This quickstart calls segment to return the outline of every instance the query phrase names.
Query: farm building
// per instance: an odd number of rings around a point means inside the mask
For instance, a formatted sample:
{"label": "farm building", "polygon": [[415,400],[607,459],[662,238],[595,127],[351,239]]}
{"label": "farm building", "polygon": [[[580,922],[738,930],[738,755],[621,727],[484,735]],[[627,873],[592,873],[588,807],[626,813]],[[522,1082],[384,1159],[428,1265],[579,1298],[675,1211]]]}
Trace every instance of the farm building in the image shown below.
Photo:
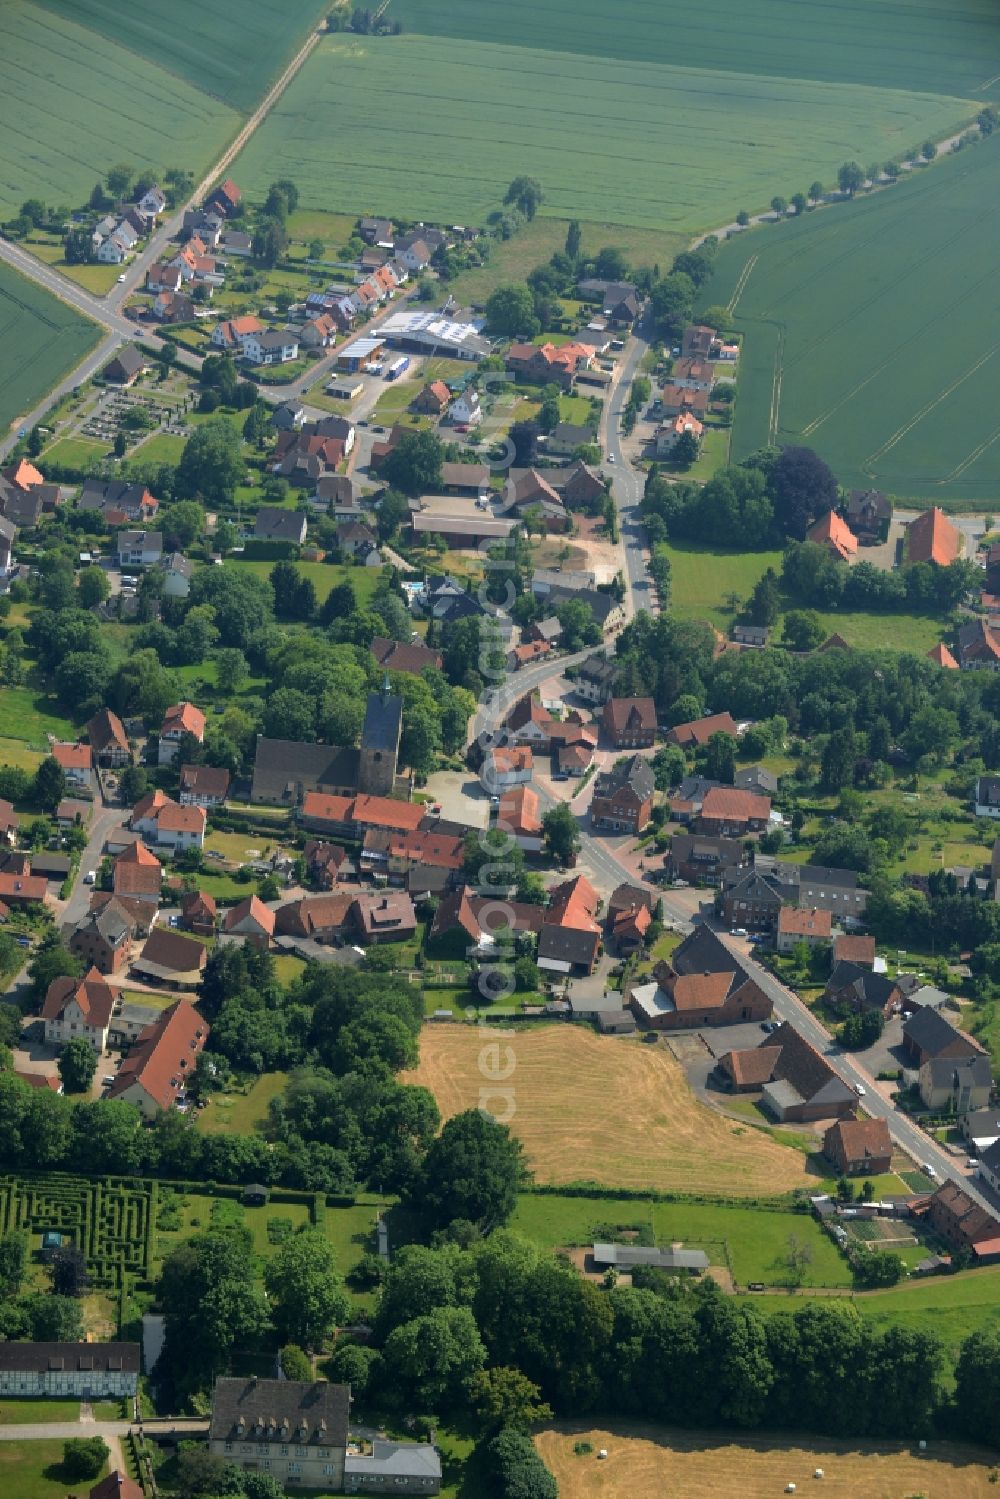
{"label": "farm building", "polygon": [[628,1271],[639,1266],[665,1270],[698,1273],[707,1269],[710,1262],[707,1254],[702,1250],[685,1249],[679,1246],[661,1249],[628,1244],[601,1244],[595,1243],[592,1248],[591,1256],[595,1269],[615,1268]]}
{"label": "farm building", "polygon": [[892,1143],[887,1122],[883,1119],[840,1119],[828,1129],[824,1137],[823,1152],[833,1164],[840,1175],[869,1174],[882,1174],[890,1171],[892,1156]]}
{"label": "farm building", "polygon": [[719,1070],[735,1092],[760,1091],[762,1104],[781,1122],[852,1118],[858,1102],[856,1094],[837,1074],[822,1055],[786,1022],[754,1049],[728,1052],[720,1061]]}

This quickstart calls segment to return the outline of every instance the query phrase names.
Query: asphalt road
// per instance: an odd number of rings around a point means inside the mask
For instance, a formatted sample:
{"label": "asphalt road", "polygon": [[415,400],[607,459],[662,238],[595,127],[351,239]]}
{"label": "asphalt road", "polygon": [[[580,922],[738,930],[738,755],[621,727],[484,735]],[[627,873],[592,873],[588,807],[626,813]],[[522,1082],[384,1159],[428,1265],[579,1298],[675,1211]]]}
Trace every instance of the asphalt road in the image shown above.
{"label": "asphalt road", "polygon": [[650,346],[641,329],[629,339],[602,411],[598,435],[607,456],[607,472],[613,466],[612,491],[617,506],[624,553],[625,611],[628,619],[641,609],[657,613],[655,595],[647,570],[646,535],[639,511],[644,485],[644,473],[633,468],[623,447],[620,424],[621,413],[627,403],[629,389]]}
{"label": "asphalt road", "polygon": [[857,1061],[850,1053],[844,1051],[801,999],[750,956],[748,944],[721,932],[720,936],[727,946],[738,955],[742,964],[772,1000],[777,1018],[788,1022],[823,1055],[838,1074],[851,1087],[864,1089],[862,1107],[869,1116],[886,1119],[893,1139],[919,1164],[932,1166],[939,1180],[952,1179],[991,1212],[996,1212],[996,1204],[986,1197],[955,1158],[944,1150],[883,1094],[882,1087]]}

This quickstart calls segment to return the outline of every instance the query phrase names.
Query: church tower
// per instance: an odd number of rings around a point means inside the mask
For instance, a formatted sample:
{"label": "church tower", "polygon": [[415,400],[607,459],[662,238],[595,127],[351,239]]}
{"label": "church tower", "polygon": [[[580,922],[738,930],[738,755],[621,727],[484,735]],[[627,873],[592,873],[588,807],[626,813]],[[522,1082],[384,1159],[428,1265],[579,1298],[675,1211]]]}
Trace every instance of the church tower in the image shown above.
{"label": "church tower", "polygon": [[358,789],[362,794],[388,796],[394,789],[400,743],[403,699],[391,693],[388,673],[386,673],[381,691],[369,693],[361,739],[358,778]]}

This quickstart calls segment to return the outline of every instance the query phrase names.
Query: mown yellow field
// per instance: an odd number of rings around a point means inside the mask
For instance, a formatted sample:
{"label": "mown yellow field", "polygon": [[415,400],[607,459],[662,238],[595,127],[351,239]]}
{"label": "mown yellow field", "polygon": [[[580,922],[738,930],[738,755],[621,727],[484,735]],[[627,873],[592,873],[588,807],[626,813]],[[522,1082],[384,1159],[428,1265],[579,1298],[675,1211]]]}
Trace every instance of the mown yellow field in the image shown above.
{"label": "mown yellow field", "polygon": [[500,1031],[456,1025],[427,1025],[421,1033],[419,1066],[403,1079],[430,1088],[445,1119],[481,1104],[509,1124],[524,1146],[528,1162],[539,1182],[553,1184],[586,1181],[638,1189],[695,1190],[744,1196],[790,1190],[808,1181],[805,1156],[757,1129],[726,1119],[695,1099],[679,1065],[664,1047],[599,1035],[576,1026],[558,1025],[526,1031]]}
{"label": "mown yellow field", "polygon": [[[935,1440],[924,1454],[905,1444],[820,1441],[816,1445],[800,1446],[783,1436],[754,1435],[735,1443],[730,1433],[690,1433],[639,1425],[620,1425],[614,1430],[562,1426],[536,1435],[537,1449],[557,1480],[561,1499],[703,1499],[717,1495],[738,1495],[740,1499],[770,1499],[783,1493],[788,1483],[795,1483],[798,1495],[815,1493],[825,1499],[909,1499],[917,1494],[932,1499],[984,1499],[997,1491],[989,1476],[998,1471],[985,1450]],[[593,1452],[579,1457],[573,1450],[576,1442],[590,1442]],[[816,1468],[823,1469],[823,1481],[813,1478]],[[609,1453],[605,1461],[596,1456],[602,1447]]]}

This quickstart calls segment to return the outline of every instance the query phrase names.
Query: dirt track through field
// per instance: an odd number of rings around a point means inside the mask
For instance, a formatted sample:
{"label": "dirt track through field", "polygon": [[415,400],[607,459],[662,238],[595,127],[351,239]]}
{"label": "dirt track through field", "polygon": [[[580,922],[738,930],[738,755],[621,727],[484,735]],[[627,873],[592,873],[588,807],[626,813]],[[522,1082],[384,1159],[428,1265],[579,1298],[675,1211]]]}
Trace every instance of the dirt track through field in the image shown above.
{"label": "dirt track through field", "polygon": [[525,1146],[527,1161],[540,1183],[555,1184],[584,1181],[638,1189],[701,1191],[747,1196],[760,1192],[776,1193],[807,1184],[804,1154],[778,1143],[763,1131],[723,1117],[696,1099],[680,1067],[664,1046],[600,1036],[582,1028],[560,1025],[524,1031],[501,1031],[457,1025],[427,1025],[422,1031],[419,1066],[403,1080],[430,1088],[445,1119],[481,1104],[480,1088],[499,1090],[482,1096],[482,1105],[502,1118],[509,1101],[514,1111],[509,1125]]}
{"label": "dirt track through field", "polygon": [[[902,1444],[818,1440],[814,1446],[796,1446],[794,1437],[757,1435],[736,1443],[728,1433],[688,1433],[647,1426],[621,1426],[614,1431],[576,1426],[541,1432],[535,1438],[539,1453],[556,1478],[561,1499],[704,1499],[708,1495],[738,1494],[743,1499],[773,1499],[795,1482],[799,1495],[817,1490],[826,1499],[905,1499],[918,1494],[933,1499],[983,1499],[997,1490],[988,1480],[994,1469],[986,1450],[933,1441],[925,1454]],[[591,1454],[574,1454],[575,1442],[590,1442]],[[824,1470],[822,1483],[813,1482],[817,1468]],[[596,1456],[603,1447],[609,1454],[604,1461]]]}

